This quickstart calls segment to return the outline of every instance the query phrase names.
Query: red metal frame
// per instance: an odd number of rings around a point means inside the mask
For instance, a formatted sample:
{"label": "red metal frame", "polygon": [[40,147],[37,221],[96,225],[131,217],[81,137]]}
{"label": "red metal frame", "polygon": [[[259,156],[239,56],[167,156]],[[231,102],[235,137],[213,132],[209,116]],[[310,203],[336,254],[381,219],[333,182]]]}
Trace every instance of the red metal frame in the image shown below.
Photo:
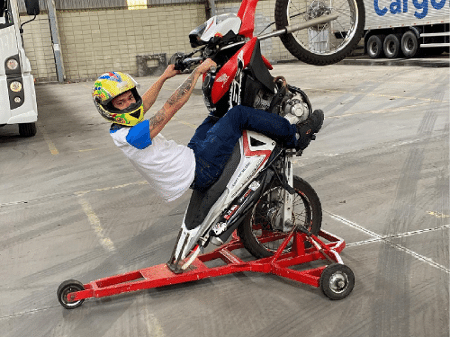
{"label": "red metal frame", "polygon": [[[121,293],[153,288],[182,283],[240,272],[251,272],[270,273],[319,288],[319,281],[323,270],[326,266],[298,271],[290,268],[290,267],[314,261],[327,259],[336,262],[340,260],[339,254],[345,247],[344,240],[324,231],[320,231],[319,235],[308,237],[304,233],[294,232],[288,234],[276,234],[266,238],[266,242],[285,239],[274,255],[270,257],[251,261],[243,261],[231,252],[244,247],[242,243],[235,235],[231,242],[209,253],[198,256],[186,272],[179,274],[173,273],[165,263],[151,267],[93,281],[84,285],[85,290],[69,293],[67,298],[68,302],[72,302],[93,297],[97,298],[116,295]],[[221,259],[226,265],[215,267],[206,267],[205,262]],[[319,247],[314,245],[310,248],[305,248],[304,241],[313,239]],[[292,242],[292,249],[287,253],[282,253],[288,242]],[[328,244],[321,241],[318,236],[328,241]]]}

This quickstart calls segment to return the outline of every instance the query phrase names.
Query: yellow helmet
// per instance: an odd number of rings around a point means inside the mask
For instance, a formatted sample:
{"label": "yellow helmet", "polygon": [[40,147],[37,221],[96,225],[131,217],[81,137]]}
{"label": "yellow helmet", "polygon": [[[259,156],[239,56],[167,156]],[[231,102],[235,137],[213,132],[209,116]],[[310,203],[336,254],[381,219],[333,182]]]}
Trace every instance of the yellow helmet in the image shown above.
{"label": "yellow helmet", "polygon": [[[100,76],[95,82],[92,94],[96,108],[103,117],[109,121],[115,123],[128,126],[134,126],[144,119],[144,111],[142,99],[136,90],[137,83],[130,75],[120,72],[109,72]],[[112,103],[112,99],[130,90],[133,93],[136,103],[131,104],[128,108],[121,110],[114,107]]]}

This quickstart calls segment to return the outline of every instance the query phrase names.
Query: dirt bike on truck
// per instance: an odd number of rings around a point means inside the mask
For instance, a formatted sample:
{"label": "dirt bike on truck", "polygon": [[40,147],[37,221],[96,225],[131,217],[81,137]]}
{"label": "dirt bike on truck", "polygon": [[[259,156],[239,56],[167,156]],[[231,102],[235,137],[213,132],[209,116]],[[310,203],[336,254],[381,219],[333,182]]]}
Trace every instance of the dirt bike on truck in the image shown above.
{"label": "dirt bike on truck", "polygon": [[[167,263],[102,279],[85,284],[75,280],[64,281],[57,290],[58,299],[64,308],[73,309],[81,305],[86,298],[109,296],[125,292],[146,289],[244,271],[270,272],[321,288],[330,299],[343,299],[353,290],[354,275],[350,268],[344,265],[339,255],[345,244],[343,240],[321,230],[322,212],[320,201],[315,191],[307,182],[293,174],[293,158],[302,152],[287,148],[268,137],[252,131],[244,131],[218,180],[206,191],[193,190],[172,255]],[[237,15],[229,14],[216,16],[192,31],[189,37],[193,47],[198,49],[189,54],[178,53],[171,59],[179,70],[187,69],[207,58],[212,58],[218,66],[203,77],[203,93],[206,105],[212,117],[219,119],[230,109],[239,104],[281,115],[294,124],[306,120],[313,110],[307,95],[299,88],[288,84],[283,77],[273,78],[269,71],[273,66],[262,56],[259,41],[265,38],[280,36],[287,49],[294,55],[307,63],[324,65],[337,62],[349,54],[359,40],[364,26],[364,9],[361,0],[296,1],[280,0],[276,2],[275,18],[278,30],[260,37],[253,36],[255,8],[258,0],[244,0]],[[237,228],[240,243],[257,259],[254,264],[241,261],[229,252],[236,247],[236,240],[223,245]],[[299,272],[289,269],[289,265],[310,262],[318,259],[326,259],[333,263],[326,267]],[[208,269],[202,262],[216,259],[219,254],[231,265]],[[209,243],[221,246],[217,250],[207,254],[199,255]],[[320,241],[316,235],[324,237],[329,244]]]}

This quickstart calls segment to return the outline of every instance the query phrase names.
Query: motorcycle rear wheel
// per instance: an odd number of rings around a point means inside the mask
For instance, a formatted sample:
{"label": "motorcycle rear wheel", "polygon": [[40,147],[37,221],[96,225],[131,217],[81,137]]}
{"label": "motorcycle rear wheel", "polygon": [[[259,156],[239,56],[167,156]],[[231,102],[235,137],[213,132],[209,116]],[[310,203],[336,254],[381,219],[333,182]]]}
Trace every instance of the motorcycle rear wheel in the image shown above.
{"label": "motorcycle rear wheel", "polygon": [[365,22],[365,12],[363,0],[276,0],[275,11],[275,19],[277,30],[282,29],[287,26],[307,22],[307,21],[321,16],[333,14],[340,14],[337,19],[327,23],[314,26],[288,34],[281,35],[280,38],[283,44],[293,56],[306,63],[316,65],[327,65],[339,62],[351,53],[362,38]]}
{"label": "motorcycle rear wheel", "polygon": [[[240,225],[237,232],[243,243],[245,248],[256,258],[262,258],[272,256],[277,250],[284,240],[282,239],[267,242],[268,239],[275,234],[280,233],[280,229],[275,229],[273,225],[274,220],[279,212],[283,211],[284,189],[278,183],[267,188]],[[320,200],[313,188],[305,181],[297,176],[294,176],[294,188],[296,191],[294,198],[293,220],[295,225],[299,224],[304,226],[316,236],[321,228],[322,216],[322,210]],[[291,247],[290,242],[284,252],[290,251]]]}

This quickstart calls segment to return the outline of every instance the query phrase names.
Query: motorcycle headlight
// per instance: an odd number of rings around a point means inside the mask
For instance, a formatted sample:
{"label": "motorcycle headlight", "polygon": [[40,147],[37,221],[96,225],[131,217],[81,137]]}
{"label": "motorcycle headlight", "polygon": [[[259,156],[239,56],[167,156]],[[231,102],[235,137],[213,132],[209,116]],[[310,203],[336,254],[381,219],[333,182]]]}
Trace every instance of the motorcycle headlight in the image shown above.
{"label": "motorcycle headlight", "polygon": [[206,22],[201,25],[197,27],[189,33],[189,37],[191,46],[192,48],[196,48],[200,46],[205,44],[205,42],[200,40],[200,38],[204,31],[206,27]]}

